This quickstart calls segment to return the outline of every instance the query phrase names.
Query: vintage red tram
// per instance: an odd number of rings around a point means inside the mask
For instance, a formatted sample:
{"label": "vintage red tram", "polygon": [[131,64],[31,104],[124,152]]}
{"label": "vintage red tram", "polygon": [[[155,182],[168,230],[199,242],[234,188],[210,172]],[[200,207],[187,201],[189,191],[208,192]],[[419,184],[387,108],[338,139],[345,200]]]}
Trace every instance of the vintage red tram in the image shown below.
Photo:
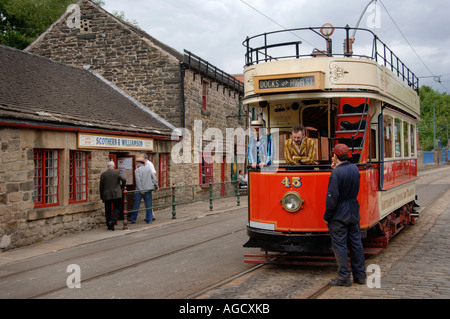
{"label": "vintage red tram", "polygon": [[[244,74],[245,95],[242,103],[248,106],[252,119],[264,122],[267,135],[272,145],[271,164],[261,169],[248,169],[248,188],[249,214],[247,232],[250,238],[244,247],[260,247],[266,250],[284,252],[301,252],[313,250],[331,250],[327,226],[323,219],[328,182],[331,171],[330,149],[337,143],[346,143],[352,150],[352,161],[358,166],[361,176],[359,196],[362,237],[366,237],[386,248],[389,239],[405,226],[414,222],[415,181],[417,177],[417,141],[416,126],[420,116],[420,102],[418,94],[418,79],[382,41],[370,30],[358,29],[358,40],[349,37],[350,31],[357,31],[348,27],[342,28],[304,28],[278,31],[247,38],[243,43],[246,48],[246,64]],[[292,126],[298,122],[307,128],[307,136],[313,139],[316,147],[315,165],[287,165],[284,156],[284,142],[289,138]],[[303,53],[303,43],[297,38],[306,39],[305,32],[325,41],[325,50],[314,49]],[[343,49],[341,53],[333,47],[332,39],[339,39]],[[294,42],[286,38],[290,35],[296,37]]]}

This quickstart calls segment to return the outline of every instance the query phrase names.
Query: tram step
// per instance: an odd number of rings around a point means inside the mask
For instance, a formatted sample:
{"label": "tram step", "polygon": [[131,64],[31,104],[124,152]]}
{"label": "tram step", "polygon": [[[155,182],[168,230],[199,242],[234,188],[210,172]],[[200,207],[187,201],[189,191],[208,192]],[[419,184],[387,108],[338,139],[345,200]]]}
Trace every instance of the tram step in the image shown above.
{"label": "tram step", "polygon": [[[265,253],[259,254],[244,254],[244,258],[252,258],[250,259],[244,259],[244,263],[259,264],[295,265],[304,266],[337,266],[333,251],[317,252],[310,252],[306,254],[298,254],[275,252],[260,249]],[[364,254],[367,258],[376,255],[383,250],[383,248],[377,247],[364,247]]]}

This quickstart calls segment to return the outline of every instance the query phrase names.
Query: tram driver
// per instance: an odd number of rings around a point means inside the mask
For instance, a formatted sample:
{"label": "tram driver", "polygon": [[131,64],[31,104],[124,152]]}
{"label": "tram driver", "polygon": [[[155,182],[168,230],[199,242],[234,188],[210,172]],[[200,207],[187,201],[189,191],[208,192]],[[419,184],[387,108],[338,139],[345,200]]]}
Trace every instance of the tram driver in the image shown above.
{"label": "tram driver", "polygon": [[316,151],[314,140],[306,136],[306,130],[304,126],[300,124],[295,124],[292,129],[292,137],[285,141],[285,159],[287,164],[300,165],[302,164],[307,165],[317,164],[319,163],[313,159],[315,159]]}
{"label": "tram driver", "polygon": [[272,155],[273,153],[271,136],[266,134],[265,133],[264,125],[263,121],[251,121],[251,134],[249,137],[249,144],[247,152],[249,165],[254,169],[258,167],[261,169],[267,165],[271,165]]}

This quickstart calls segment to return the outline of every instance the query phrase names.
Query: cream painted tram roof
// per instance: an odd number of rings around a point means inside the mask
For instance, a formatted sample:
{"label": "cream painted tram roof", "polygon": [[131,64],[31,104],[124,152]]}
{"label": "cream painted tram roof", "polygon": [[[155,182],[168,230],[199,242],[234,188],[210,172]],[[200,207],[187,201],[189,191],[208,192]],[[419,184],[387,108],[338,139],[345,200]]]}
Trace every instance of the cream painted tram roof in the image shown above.
{"label": "cream painted tram roof", "polygon": [[[328,98],[344,96],[349,97],[362,97],[380,100],[402,109],[419,119],[420,113],[420,100],[418,94],[389,69],[369,58],[357,57],[306,57],[267,62],[251,65],[244,69],[244,88],[245,92],[244,103],[252,106],[256,103],[267,100],[283,102],[292,101],[305,98]],[[255,93],[255,79],[282,78],[308,75],[312,73],[323,74],[321,78],[323,89],[307,90],[300,88],[287,89],[281,95],[278,91],[268,89],[263,93]]]}

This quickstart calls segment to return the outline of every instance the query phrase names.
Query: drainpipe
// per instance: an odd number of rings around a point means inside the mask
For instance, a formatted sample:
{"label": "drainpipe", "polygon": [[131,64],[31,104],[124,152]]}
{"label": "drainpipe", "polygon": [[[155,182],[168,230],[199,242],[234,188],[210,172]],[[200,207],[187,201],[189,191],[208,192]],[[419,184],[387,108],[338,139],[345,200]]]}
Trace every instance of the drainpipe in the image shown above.
{"label": "drainpipe", "polygon": [[186,128],[185,117],[185,93],[184,86],[185,70],[184,63],[182,62],[180,62],[181,74],[181,88],[182,106],[182,118],[181,120],[182,128]]}

